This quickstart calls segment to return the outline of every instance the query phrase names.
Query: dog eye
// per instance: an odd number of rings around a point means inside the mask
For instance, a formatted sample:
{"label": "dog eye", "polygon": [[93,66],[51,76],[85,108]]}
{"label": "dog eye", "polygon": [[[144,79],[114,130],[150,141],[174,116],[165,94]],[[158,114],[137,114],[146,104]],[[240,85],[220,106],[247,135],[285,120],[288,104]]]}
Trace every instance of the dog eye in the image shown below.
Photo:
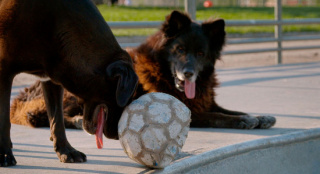
{"label": "dog eye", "polygon": [[201,51],[200,51],[198,52],[197,53],[197,57],[203,57],[204,55],[205,54]]}
{"label": "dog eye", "polygon": [[185,52],[184,48],[180,47],[178,47],[177,50],[179,54],[184,54]]}

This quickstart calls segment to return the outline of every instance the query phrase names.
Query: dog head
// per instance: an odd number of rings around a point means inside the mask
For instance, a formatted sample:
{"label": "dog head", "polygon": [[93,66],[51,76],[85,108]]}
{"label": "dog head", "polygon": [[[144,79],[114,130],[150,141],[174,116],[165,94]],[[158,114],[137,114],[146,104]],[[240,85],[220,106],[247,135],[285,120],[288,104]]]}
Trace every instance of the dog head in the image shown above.
{"label": "dog head", "polygon": [[[101,96],[97,99],[84,101],[84,112],[83,127],[87,132],[94,135],[99,127],[103,127],[103,132],[106,137],[117,139],[117,122],[120,118],[123,107],[127,105],[131,100],[136,88],[138,82],[138,78],[136,74],[133,69],[132,61],[129,55],[125,51],[120,57],[121,59],[109,64],[106,68],[106,75],[105,79],[107,83],[107,86],[105,86],[104,92],[96,96]],[[100,117],[105,117],[101,120],[106,120],[101,122]],[[124,56],[127,59],[123,59]],[[100,89],[97,86],[96,89]]]}
{"label": "dog head", "polygon": [[190,99],[195,98],[196,88],[196,82],[199,75],[202,71],[208,67],[214,68],[216,60],[220,58],[220,53],[225,41],[225,24],[224,20],[220,19],[209,21],[199,24],[191,21],[188,15],[174,10],[170,15],[166,17],[166,21],[163,23],[161,31],[163,32],[166,42],[165,46],[169,53],[168,60],[170,64],[171,72],[175,79],[175,87],[182,92],[185,92],[186,97]]}

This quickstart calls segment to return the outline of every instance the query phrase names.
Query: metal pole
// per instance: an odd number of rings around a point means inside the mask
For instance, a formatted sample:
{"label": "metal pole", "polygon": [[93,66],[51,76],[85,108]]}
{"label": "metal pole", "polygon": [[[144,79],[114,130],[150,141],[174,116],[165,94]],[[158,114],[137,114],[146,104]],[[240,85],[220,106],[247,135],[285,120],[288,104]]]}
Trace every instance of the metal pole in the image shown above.
{"label": "metal pole", "polygon": [[277,44],[278,51],[277,52],[277,58],[276,62],[277,64],[281,64],[282,62],[282,7],[281,0],[277,0],[275,4],[274,11],[275,19],[278,23],[275,27],[275,38],[278,39]]}
{"label": "metal pole", "polygon": [[192,20],[196,20],[196,0],[186,0],[184,1],[185,5],[184,3],[185,7],[185,12],[187,12],[190,16]]}

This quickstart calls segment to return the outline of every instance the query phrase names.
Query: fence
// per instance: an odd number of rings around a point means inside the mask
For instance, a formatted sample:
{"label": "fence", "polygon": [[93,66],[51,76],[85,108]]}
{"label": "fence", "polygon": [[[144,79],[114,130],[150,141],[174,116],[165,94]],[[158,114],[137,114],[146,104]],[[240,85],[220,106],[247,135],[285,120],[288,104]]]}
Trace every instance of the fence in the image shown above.
{"label": "fence", "polygon": [[[255,43],[274,42],[278,43],[276,48],[252,49],[247,50],[227,51],[223,52],[223,54],[241,54],[250,53],[273,52],[277,52],[277,56],[276,63],[281,64],[282,62],[282,51],[293,50],[311,49],[315,49],[320,48],[320,45],[312,46],[283,47],[282,44],[283,41],[291,41],[314,40],[320,40],[320,36],[292,36],[284,37],[282,34],[282,25],[293,25],[316,24],[320,24],[320,19],[317,18],[313,19],[282,19],[282,9],[281,0],[277,0],[274,10],[275,14],[275,20],[226,20],[226,26],[262,26],[275,26],[275,34],[273,38],[255,38],[251,39],[229,40],[228,39],[227,44],[238,44]],[[111,28],[155,28],[160,26],[162,22],[107,22]],[[185,0],[185,11],[189,13],[191,17],[195,20],[196,9],[195,4],[195,0]],[[124,47],[134,47],[139,45],[139,43],[122,43],[121,46]]]}
{"label": "fence", "polygon": [[[248,7],[273,7],[273,5],[276,0],[210,0],[213,2],[214,6],[229,6]],[[130,0],[132,6],[153,6],[160,7],[158,6],[165,7],[180,7],[184,5],[184,0],[134,0]],[[320,0],[282,0],[282,4],[288,6],[311,6],[320,5]],[[92,0],[98,4],[105,3],[110,3],[110,0]],[[202,6],[205,0],[196,0],[196,5],[198,6]],[[125,0],[118,0],[118,4],[120,5],[124,5],[125,4]]]}

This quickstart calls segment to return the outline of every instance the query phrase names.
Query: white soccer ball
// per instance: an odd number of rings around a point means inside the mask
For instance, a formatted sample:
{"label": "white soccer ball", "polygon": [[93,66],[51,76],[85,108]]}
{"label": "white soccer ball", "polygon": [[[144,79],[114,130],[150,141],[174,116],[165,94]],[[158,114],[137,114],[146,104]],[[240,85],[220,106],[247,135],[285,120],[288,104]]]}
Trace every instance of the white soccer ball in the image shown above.
{"label": "white soccer ball", "polygon": [[135,100],[125,108],[118,125],[118,131],[120,142],[126,153],[130,158],[139,163],[152,168],[163,168],[171,163],[174,159],[176,155],[180,153],[187,137],[191,120],[191,112],[185,105],[173,96],[167,94],[156,92],[158,93],[148,93]]}

